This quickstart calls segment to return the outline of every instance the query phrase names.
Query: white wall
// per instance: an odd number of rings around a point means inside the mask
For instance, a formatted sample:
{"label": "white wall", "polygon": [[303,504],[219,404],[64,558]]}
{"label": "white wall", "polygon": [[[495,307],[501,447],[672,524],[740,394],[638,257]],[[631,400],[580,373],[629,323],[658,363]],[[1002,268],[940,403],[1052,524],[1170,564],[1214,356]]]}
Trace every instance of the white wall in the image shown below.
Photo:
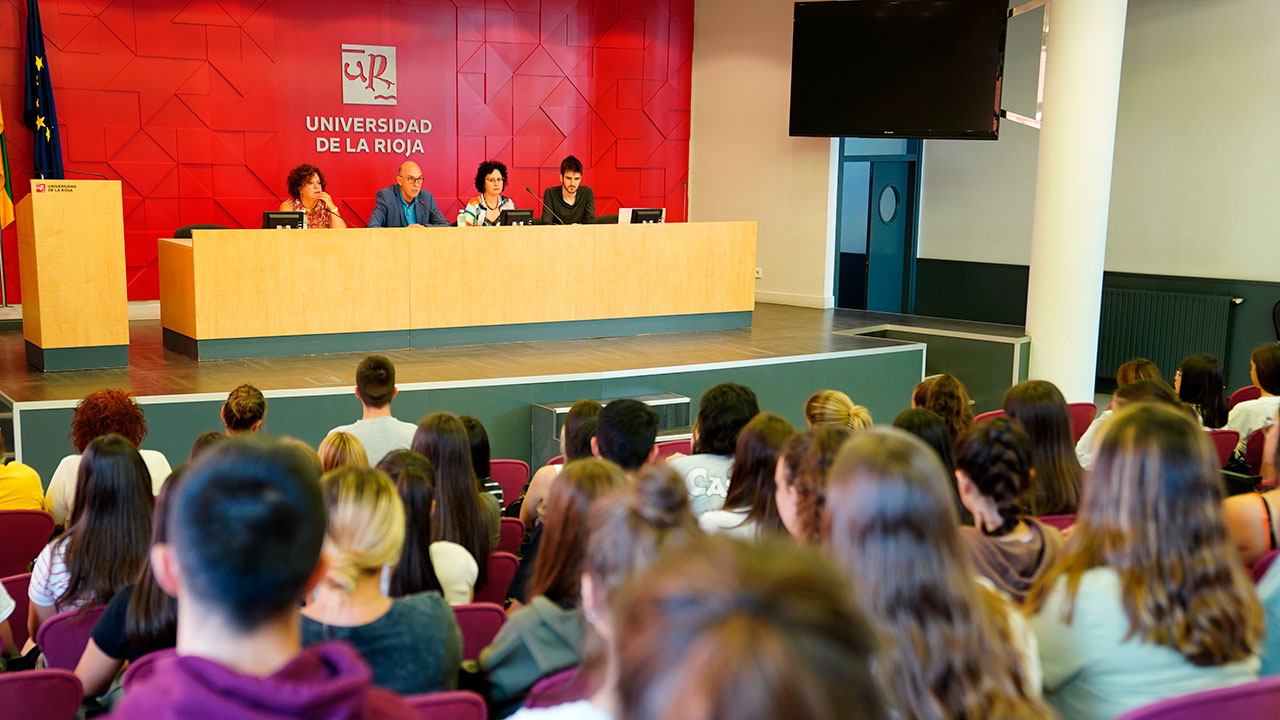
{"label": "white wall", "polygon": [[834,208],[829,180],[832,167],[831,140],[820,138],[790,138],[788,130],[793,3],[789,0],[695,0],[689,188],[691,221],[754,220],[758,223],[757,263],[764,275],[757,283],[757,300],[830,308],[834,253],[828,215]]}
{"label": "white wall", "polygon": [[[1275,81],[1275,68],[1280,67],[1280,3],[1275,0],[1130,0],[1124,53],[1108,233],[1106,269],[1125,272],[1280,281],[1280,209],[1280,144],[1275,141],[1275,118],[1280,117],[1280,88]],[[1035,131],[1003,120],[998,143],[926,141],[919,256],[923,257],[1017,264],[1028,264],[1037,144]],[[1006,63],[1006,108],[1026,113],[1035,105],[1026,92],[1035,85],[1040,14],[1011,20]]]}

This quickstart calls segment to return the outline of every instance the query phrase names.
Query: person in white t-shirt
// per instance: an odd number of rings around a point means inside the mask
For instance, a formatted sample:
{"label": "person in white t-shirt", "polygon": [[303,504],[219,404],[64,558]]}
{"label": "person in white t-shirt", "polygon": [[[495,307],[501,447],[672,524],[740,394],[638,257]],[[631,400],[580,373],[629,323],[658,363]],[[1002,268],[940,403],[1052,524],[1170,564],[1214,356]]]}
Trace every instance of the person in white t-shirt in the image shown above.
{"label": "person in white t-shirt", "polygon": [[363,359],[357,367],[355,393],[362,406],[362,418],[354,423],[333,428],[330,433],[345,432],[355,436],[364,446],[370,464],[376,465],[391,451],[409,449],[417,428],[415,424],[401,421],[392,416],[391,409],[392,399],[399,393],[395,383],[395,366],[387,357],[380,355],[370,355]]}
{"label": "person in white t-shirt", "polygon": [[[65,526],[75,501],[76,479],[84,449],[93,439],[112,433],[120,435],[139,448],[148,431],[147,422],[141,408],[131,394],[118,389],[107,389],[90,393],[76,405],[71,426],[71,440],[76,452],[63,458],[52,475],[45,497],[56,524]],[[171,466],[163,454],[156,450],[138,450],[149,472],[153,496],[158,493],[161,486],[171,471]]]}
{"label": "person in white t-shirt", "polygon": [[16,608],[16,604],[4,587],[0,584],[0,653],[7,657],[15,655],[18,651],[15,645],[9,623],[9,619]]}
{"label": "person in white t-shirt", "polygon": [[1264,427],[1280,406],[1280,343],[1270,343],[1256,348],[1251,355],[1251,379],[1254,385],[1260,389],[1262,395],[1256,399],[1240,402],[1230,410],[1225,428],[1236,431],[1241,435],[1236,450],[1236,455],[1243,455],[1250,435],[1256,431]]}
{"label": "person in white t-shirt", "polygon": [[685,479],[695,517],[723,507],[729,491],[729,482],[738,434],[747,423],[760,412],[756,395],[751,389],[741,384],[729,382],[716,385],[704,392],[699,401],[699,409],[693,430],[692,455],[670,458],[668,465]]}

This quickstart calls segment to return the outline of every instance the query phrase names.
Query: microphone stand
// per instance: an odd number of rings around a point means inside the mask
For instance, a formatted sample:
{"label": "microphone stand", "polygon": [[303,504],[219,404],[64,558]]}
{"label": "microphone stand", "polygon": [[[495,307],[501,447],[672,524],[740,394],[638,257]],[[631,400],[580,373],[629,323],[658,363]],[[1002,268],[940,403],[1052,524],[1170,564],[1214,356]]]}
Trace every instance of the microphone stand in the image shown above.
{"label": "microphone stand", "polygon": [[[526,192],[537,199],[544,210],[550,213],[551,217],[557,222],[562,225],[566,225],[551,208],[541,198],[531,191],[530,187],[525,187]],[[545,215],[543,225],[550,224],[555,224],[553,223],[545,223]]]}
{"label": "microphone stand", "polygon": [[440,218],[444,222],[445,226],[451,226],[454,224],[449,222],[445,216],[438,210],[431,206],[426,204],[420,198],[415,201],[417,205],[427,208],[429,212]]}

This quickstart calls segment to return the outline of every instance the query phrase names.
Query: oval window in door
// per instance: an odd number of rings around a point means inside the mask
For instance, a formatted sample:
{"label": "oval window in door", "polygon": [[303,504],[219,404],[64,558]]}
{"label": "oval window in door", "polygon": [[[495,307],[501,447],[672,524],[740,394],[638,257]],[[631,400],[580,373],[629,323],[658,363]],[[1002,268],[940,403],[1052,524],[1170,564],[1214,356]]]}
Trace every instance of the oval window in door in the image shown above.
{"label": "oval window in door", "polygon": [[900,199],[897,189],[891,185],[886,185],[881,192],[878,203],[878,211],[881,221],[885,224],[890,224],[895,220],[899,211]]}

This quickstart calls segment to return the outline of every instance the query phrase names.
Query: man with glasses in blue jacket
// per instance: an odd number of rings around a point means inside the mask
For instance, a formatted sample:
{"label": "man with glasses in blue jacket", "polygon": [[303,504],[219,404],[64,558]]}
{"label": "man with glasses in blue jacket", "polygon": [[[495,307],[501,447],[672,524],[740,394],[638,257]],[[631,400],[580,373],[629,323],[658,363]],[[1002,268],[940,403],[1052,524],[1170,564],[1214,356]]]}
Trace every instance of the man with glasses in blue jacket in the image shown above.
{"label": "man with glasses in blue jacket", "polygon": [[450,226],[434,200],[431,192],[423,189],[423,175],[419,166],[411,161],[406,161],[399,166],[395,183],[378,191],[376,195],[376,204],[371,214],[367,227],[403,227]]}

